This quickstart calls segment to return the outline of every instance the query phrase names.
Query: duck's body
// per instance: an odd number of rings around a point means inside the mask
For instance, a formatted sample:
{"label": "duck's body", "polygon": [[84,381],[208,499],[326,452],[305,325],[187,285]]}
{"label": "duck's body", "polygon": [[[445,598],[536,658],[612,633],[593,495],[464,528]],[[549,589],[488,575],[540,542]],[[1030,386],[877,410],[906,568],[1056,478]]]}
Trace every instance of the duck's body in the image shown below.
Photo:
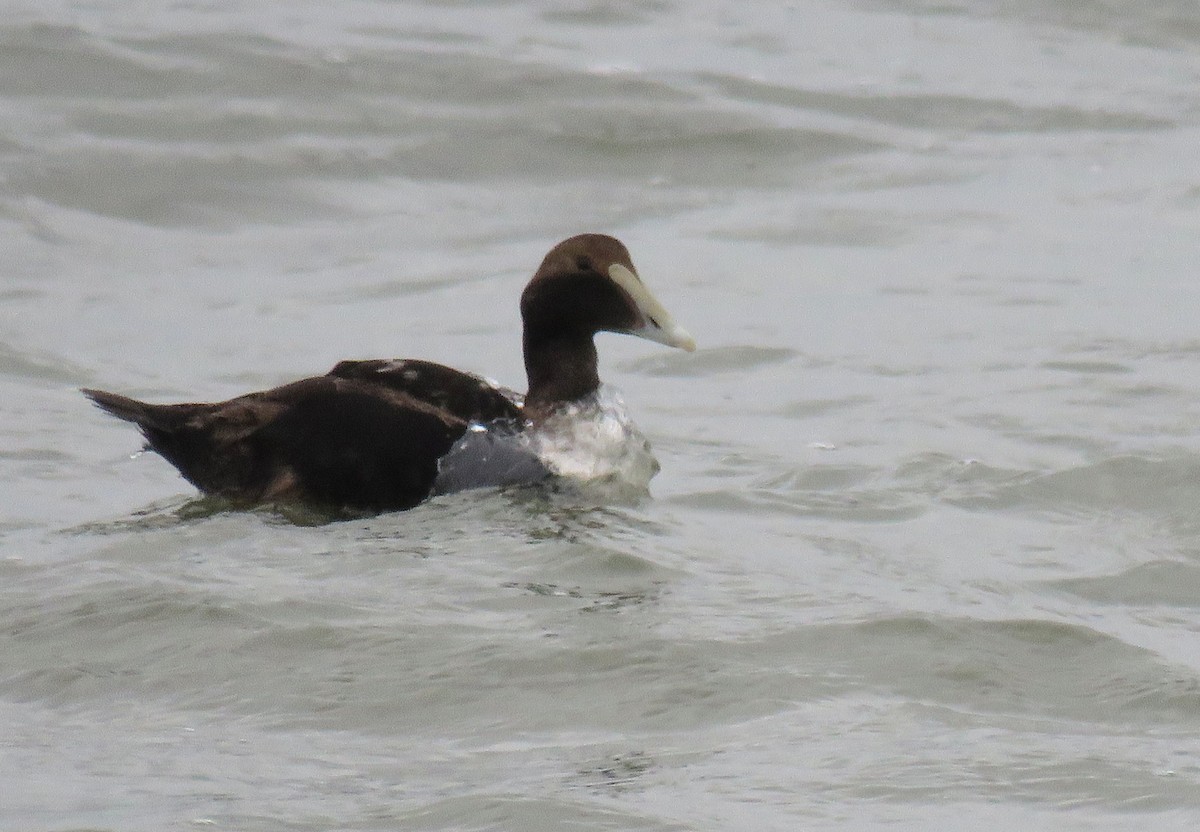
{"label": "duck's body", "polygon": [[438,472],[437,463],[472,424],[521,419],[521,410],[495,388],[477,378],[437,364],[418,361],[359,361],[339,363],[330,373],[217,403],[153,405],[104,391],[84,390],[101,408],[140,427],[150,448],[166,458],[199,490],[245,504],[280,501],[377,511],[409,508],[429,496]]}
{"label": "duck's body", "polygon": [[[670,318],[639,280],[623,244],[611,237],[591,234],[570,238],[552,249],[522,294],[523,342],[529,389],[523,401],[475,375],[430,362],[413,360],[342,361],[327,374],[221,402],[155,405],[96,389],[84,391],[101,409],[139,426],[149,445],[200,490],[243,504],[297,502],[326,507],[378,511],[410,508],[430,496],[438,479],[439,463],[473,425],[502,425],[508,433],[538,425],[563,406],[595,394],[599,384],[593,335],[599,331],[625,332],[691,350],[695,344]],[[514,478],[531,479],[546,475],[547,470],[535,461],[512,468]],[[464,476],[460,459],[457,481],[472,481]],[[484,475],[478,481],[495,484],[494,477]]]}

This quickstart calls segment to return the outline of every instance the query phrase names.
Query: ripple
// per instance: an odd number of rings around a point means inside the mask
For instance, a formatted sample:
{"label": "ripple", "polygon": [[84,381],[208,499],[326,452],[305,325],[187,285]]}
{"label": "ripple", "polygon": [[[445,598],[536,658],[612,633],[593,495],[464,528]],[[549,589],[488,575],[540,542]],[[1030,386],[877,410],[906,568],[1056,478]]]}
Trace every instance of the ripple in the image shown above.
{"label": "ripple", "polygon": [[951,129],[982,133],[1092,131],[1163,130],[1174,126],[1174,122],[1135,113],[1086,109],[1069,106],[1047,106],[1025,105],[1006,99],[959,96],[950,94],[932,95],[874,95],[834,93],[755,81],[735,76],[712,74],[703,77],[729,95],[744,100],[809,110],[818,110],[910,128],[947,130]]}
{"label": "ripple", "polygon": [[1118,456],[1078,467],[1045,473],[1016,473],[986,482],[972,495],[952,497],[954,504],[976,509],[1022,508],[1056,513],[1095,512],[1137,512],[1166,517],[1186,523],[1192,522],[1200,471],[1200,457],[1181,452],[1169,457]]}
{"label": "ripple", "polygon": [[920,701],[932,701],[976,711],[1027,714],[1094,722],[1178,725],[1184,723],[1200,726],[1200,679],[1159,659],[1155,654],[1107,634],[1079,625],[1041,619],[989,620],[904,616],[809,628],[771,638],[772,650],[796,651],[824,672],[850,675],[875,688]]}
{"label": "ripple", "polygon": [[1040,365],[1046,369],[1057,370],[1082,374],[1122,374],[1134,372],[1132,368],[1127,365],[1114,362],[1096,361],[1060,361],[1045,361]]}
{"label": "ripple", "polygon": [[335,205],[328,184],[400,177],[419,182],[463,182],[478,187],[490,181],[552,184],[586,170],[590,179],[607,185],[656,182],[682,187],[786,187],[805,166],[878,148],[874,141],[836,131],[778,124],[695,94],[680,83],[627,73],[599,73],[542,65],[466,49],[445,54],[415,48],[386,50],[359,45],[334,62],[321,52],[255,35],[107,39],[70,28],[32,26],[5,30],[0,73],[14,78],[19,93],[55,100],[56,114],[73,128],[50,145],[36,140],[8,177],[9,188],[45,202],[159,226],[222,225],[233,219],[306,215]]}
{"label": "ripple", "polygon": [[697,509],[755,515],[773,515],[833,519],[849,522],[878,523],[900,522],[921,516],[926,510],[925,506],[904,495],[899,495],[887,489],[830,492],[820,491],[792,492],[750,488],[752,489],[700,491],[669,497],[670,504]]}
{"label": "ripple", "polygon": [[737,372],[786,363],[799,357],[800,352],[787,348],[775,348],[746,345],[700,349],[681,358],[673,354],[655,355],[627,363],[624,367],[631,371],[659,377],[698,377],[721,373]]}
{"label": "ripple", "polygon": [[0,374],[57,385],[86,383],[90,377],[88,373],[80,367],[58,356],[19,349],[9,344],[0,342]]}
{"label": "ripple", "polygon": [[1138,606],[1157,606],[1162,605],[1193,608],[1200,607],[1200,565],[1191,562],[1173,561],[1154,561],[1133,566],[1116,574],[1095,577],[1077,578],[1048,582],[1049,586],[1098,603]]}

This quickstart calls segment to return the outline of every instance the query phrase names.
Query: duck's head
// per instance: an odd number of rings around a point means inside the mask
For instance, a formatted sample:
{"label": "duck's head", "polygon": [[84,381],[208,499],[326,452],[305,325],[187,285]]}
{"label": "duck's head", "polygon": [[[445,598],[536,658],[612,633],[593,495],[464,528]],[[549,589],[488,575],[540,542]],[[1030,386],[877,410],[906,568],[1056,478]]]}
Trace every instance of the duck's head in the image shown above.
{"label": "duck's head", "polygon": [[536,418],[567,402],[592,394],[600,386],[593,337],[596,333],[625,333],[691,352],[697,345],[687,331],[678,325],[645,286],[621,241],[603,234],[582,234],[562,241],[548,253],[521,296],[521,316],[524,327],[524,356],[529,383],[525,410]]}
{"label": "duck's head", "polygon": [[676,323],[640,279],[625,246],[615,238],[600,234],[583,234],[561,241],[547,254],[521,296],[525,359],[529,385],[526,407],[546,409],[588,395],[598,387],[597,360],[592,336],[602,331],[633,335],[689,351],[696,349],[694,339]]}
{"label": "duck's head", "polygon": [[600,331],[630,334],[689,351],[695,350],[695,342],[683,328],[677,325],[640,279],[625,246],[616,238],[600,234],[583,234],[562,241],[548,253],[521,296],[521,311],[526,333],[538,340],[565,337],[590,337]]}

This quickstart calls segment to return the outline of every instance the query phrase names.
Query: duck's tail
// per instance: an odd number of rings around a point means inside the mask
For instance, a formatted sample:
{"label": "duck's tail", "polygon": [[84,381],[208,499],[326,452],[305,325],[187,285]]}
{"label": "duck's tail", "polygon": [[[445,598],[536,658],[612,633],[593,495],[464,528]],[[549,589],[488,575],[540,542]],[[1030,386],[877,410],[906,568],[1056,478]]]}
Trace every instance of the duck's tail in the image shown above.
{"label": "duck's tail", "polygon": [[149,404],[132,398],[103,390],[85,388],[80,391],[103,410],[118,418],[138,425],[144,432],[151,429],[168,430],[173,426],[178,426],[180,419],[166,418],[170,408],[162,406]]}
{"label": "duck's tail", "polygon": [[146,440],[147,448],[160,454],[178,469],[183,476],[203,490],[212,491],[219,487],[213,480],[212,466],[208,460],[212,450],[212,442],[208,431],[188,423],[211,410],[213,406],[206,404],[151,404],[118,394],[100,390],[83,388],[82,392],[100,408],[118,418],[136,424]]}

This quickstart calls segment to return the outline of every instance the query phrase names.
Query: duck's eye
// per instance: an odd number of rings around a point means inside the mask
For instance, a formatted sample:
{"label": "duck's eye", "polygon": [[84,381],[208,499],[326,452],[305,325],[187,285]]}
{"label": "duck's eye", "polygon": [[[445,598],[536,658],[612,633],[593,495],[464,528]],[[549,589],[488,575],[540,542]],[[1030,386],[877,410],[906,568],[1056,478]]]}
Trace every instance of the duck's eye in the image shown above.
{"label": "duck's eye", "polygon": [[582,271],[588,271],[592,270],[593,266],[592,262],[588,256],[581,255],[576,258],[576,266]]}

